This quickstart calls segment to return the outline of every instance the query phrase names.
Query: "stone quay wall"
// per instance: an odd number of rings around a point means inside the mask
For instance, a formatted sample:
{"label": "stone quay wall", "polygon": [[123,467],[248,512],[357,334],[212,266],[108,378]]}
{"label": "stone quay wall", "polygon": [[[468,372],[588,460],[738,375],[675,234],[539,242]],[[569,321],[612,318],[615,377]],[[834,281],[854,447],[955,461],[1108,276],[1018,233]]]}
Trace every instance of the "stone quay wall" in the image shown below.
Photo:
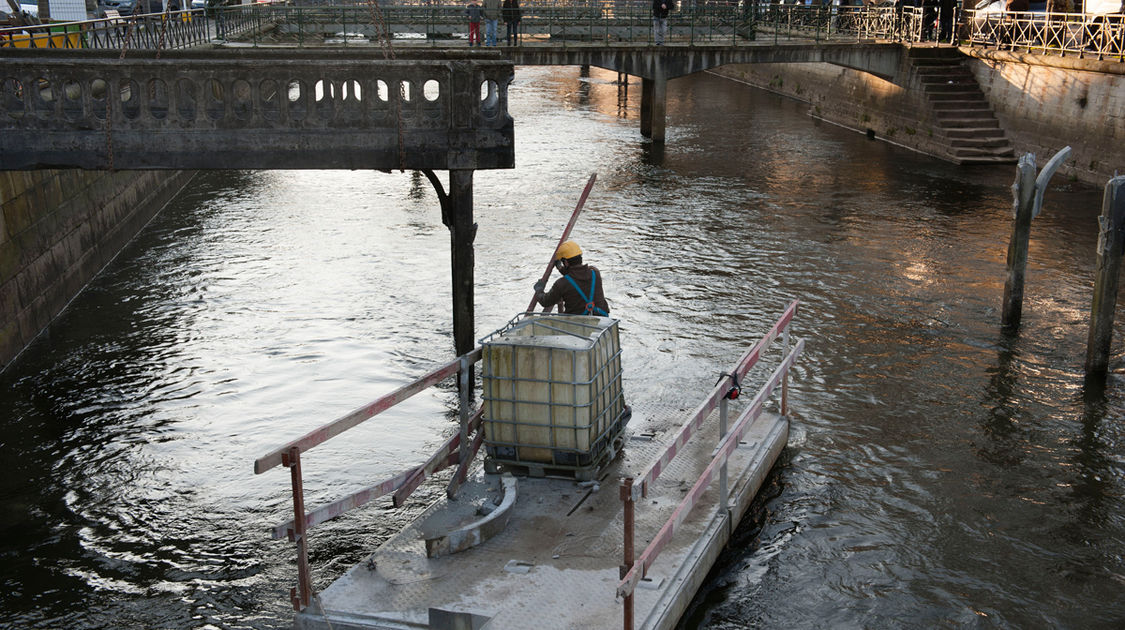
{"label": "stone quay wall", "polygon": [[86,285],[190,180],[193,171],[90,171],[69,169],[65,170],[0,171],[0,371],[4,368],[54,320]]}
{"label": "stone quay wall", "polygon": [[[1059,170],[1060,175],[1102,187],[1118,171],[1125,172],[1125,63],[961,48],[968,64],[1018,156],[1034,152],[1040,167],[1062,147],[1072,146],[1071,158]],[[885,80],[863,72],[823,63],[730,65],[719,68],[714,73],[810,103],[813,116],[895,144],[940,157],[946,152],[936,141],[932,110],[916,80],[903,71],[893,80]]]}

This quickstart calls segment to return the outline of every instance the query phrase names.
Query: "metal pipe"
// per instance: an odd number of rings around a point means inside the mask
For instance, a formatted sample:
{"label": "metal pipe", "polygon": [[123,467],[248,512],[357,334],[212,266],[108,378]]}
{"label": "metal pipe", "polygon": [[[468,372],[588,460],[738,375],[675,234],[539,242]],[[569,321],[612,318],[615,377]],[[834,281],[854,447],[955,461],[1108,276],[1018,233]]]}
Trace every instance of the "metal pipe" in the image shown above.
{"label": "metal pipe", "polygon": [[300,461],[300,447],[292,447],[284,456],[283,466],[290,467],[295,518],[292,536],[297,547],[298,583],[297,589],[291,589],[290,594],[295,610],[300,611],[308,607],[311,600],[312,587],[308,562],[308,552],[306,522],[304,510],[303,489]]}
{"label": "metal pipe", "polygon": [[[620,495],[623,502],[624,517],[624,529],[623,558],[624,562],[620,571],[619,579],[623,579],[633,567],[634,561],[634,518],[635,504],[632,493],[633,477],[626,477],[620,487]],[[632,630],[634,626],[634,596],[632,590],[624,599],[623,624],[624,630]]]}
{"label": "metal pipe", "polygon": [[[728,502],[728,466],[725,459],[720,469],[719,482],[719,496],[718,509],[722,515],[726,513]],[[718,439],[720,444],[727,434],[728,428],[728,399],[725,395],[720,401],[719,410],[719,432]]]}

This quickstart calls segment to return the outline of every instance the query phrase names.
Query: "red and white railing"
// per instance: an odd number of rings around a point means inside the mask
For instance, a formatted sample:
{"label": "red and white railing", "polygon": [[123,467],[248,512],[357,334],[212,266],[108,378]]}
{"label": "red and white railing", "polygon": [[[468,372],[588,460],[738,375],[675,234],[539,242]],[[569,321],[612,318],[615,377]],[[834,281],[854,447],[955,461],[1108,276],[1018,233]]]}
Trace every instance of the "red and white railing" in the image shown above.
{"label": "red and white railing", "polygon": [[[393,503],[396,508],[430,475],[449,466],[459,466],[447,489],[447,494],[452,497],[466,478],[468,467],[482,443],[481,410],[470,411],[470,378],[472,365],[481,359],[482,351],[478,348],[429,372],[416,380],[257,459],[254,464],[254,473],[259,474],[279,465],[290,468],[295,519],[272,528],[274,538],[287,537],[297,545],[298,585],[290,593],[294,608],[299,611],[308,607],[314,594],[307,554],[308,549],[307,534],[309,529],[382,496],[393,493]],[[459,376],[460,406],[460,431],[444,443],[426,462],[372,486],[309,512],[305,512],[301,458],[302,454],[454,375]]]}
{"label": "red and white railing", "polygon": [[[673,442],[640,476],[623,479],[619,493],[624,504],[624,563],[616,594],[624,599],[624,629],[633,629],[633,598],[635,589],[677,530],[693,509],[718,472],[720,487],[719,506],[727,505],[727,461],[737,447],[744,432],[763,411],[764,404],[780,385],[781,389],[780,413],[785,416],[788,412],[788,373],[803,350],[804,340],[798,340],[732,427],[727,432],[727,401],[738,396],[739,386],[748,371],[756,365],[774,340],[782,336],[784,348],[789,349],[789,328],[797,311],[798,301],[794,300],[767,334],[742,356],[731,373],[723,375],[710,394],[681,427]],[[716,406],[720,408],[719,442],[711,461],[673,513],[638,558],[634,558],[635,505],[638,499],[646,496],[649,486],[701,428]]]}

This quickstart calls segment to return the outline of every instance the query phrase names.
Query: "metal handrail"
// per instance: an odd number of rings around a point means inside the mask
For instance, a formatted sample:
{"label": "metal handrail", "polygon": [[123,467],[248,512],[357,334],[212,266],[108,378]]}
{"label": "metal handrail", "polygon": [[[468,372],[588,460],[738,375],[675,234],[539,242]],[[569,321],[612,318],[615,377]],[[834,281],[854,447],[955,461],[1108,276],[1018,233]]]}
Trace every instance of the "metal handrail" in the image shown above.
{"label": "metal handrail", "polygon": [[[624,479],[619,487],[623,506],[624,564],[616,592],[617,596],[623,598],[625,630],[633,630],[633,599],[635,588],[708,487],[718,471],[720,482],[720,506],[726,503],[726,464],[744,432],[761,413],[766,402],[779,385],[782,390],[780,407],[782,416],[788,414],[788,374],[804,347],[804,340],[798,340],[792,350],[788,352],[728,433],[726,428],[728,394],[758,362],[773,341],[780,335],[788,349],[789,328],[796,313],[799,301],[795,299],[767,334],[742,356],[731,373],[723,375],[710,394],[681,428],[673,442],[641,475]],[[699,428],[716,406],[720,407],[719,443],[711,461],[698,478],[691,489],[638,558],[634,558],[635,503],[647,493],[647,489]]]}
{"label": "metal handrail", "polygon": [[1125,14],[1062,13],[1052,12],[1017,12],[997,13],[967,10],[965,16],[968,44],[1002,50],[1022,50],[1028,53],[1046,54],[1055,53],[1062,54],[1075,53],[1081,57],[1092,56],[1100,60],[1107,59],[1125,60]]}
{"label": "metal handrail", "polygon": [[[256,44],[261,34],[273,26],[290,31],[299,47],[320,37],[326,19],[347,29],[366,32],[371,29],[372,8],[366,0],[321,2],[305,0],[300,3],[276,2],[0,29],[0,48],[123,48],[130,24],[134,30],[128,48],[182,48],[249,35]],[[937,10],[924,7],[804,5],[757,3],[700,2],[683,5],[669,16],[668,43],[754,45],[761,34],[772,40],[857,41],[886,40],[912,43],[936,40],[939,30]],[[1125,14],[1019,12],[1015,13],[989,13],[982,10],[957,10],[952,17],[953,25],[943,42],[1023,51],[1038,54],[1076,54],[1082,57],[1125,61]],[[548,36],[552,42],[654,43],[649,3],[618,0],[525,0],[522,5],[521,34]],[[450,38],[464,37],[465,6],[447,2],[435,3],[424,0],[384,0],[378,6],[395,39],[425,38],[430,47],[447,46]],[[160,30],[169,31],[162,45],[156,32]],[[341,44],[349,46],[349,37],[344,37]]]}
{"label": "metal handrail", "polygon": [[[287,537],[297,545],[298,586],[290,591],[293,607],[300,612],[309,605],[314,594],[307,554],[308,547],[307,530],[387,494],[393,494],[393,506],[398,507],[427,478],[436,472],[450,466],[458,466],[446,493],[452,496],[466,479],[469,464],[478,452],[483,440],[483,433],[480,429],[482,410],[470,411],[469,380],[472,366],[482,358],[482,349],[478,348],[434,369],[415,380],[254,460],[254,472],[258,475],[279,465],[290,469],[291,477],[294,518],[271,529],[274,538]],[[459,403],[460,431],[445,442],[425,462],[369,487],[311,511],[305,509],[301,458],[302,454],[455,375],[459,377]]]}
{"label": "metal handrail", "polygon": [[73,22],[62,22],[14,27],[0,28],[0,48],[65,49],[119,49],[127,47],[131,49],[167,49],[186,48],[209,42],[210,36],[203,9],[194,9],[98,19]]}

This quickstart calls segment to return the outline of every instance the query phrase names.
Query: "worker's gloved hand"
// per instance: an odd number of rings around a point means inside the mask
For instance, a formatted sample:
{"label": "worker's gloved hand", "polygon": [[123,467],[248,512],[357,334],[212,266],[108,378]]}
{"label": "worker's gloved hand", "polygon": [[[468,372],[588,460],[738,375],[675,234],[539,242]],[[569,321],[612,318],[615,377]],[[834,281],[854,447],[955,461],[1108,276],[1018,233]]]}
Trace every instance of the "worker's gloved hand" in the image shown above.
{"label": "worker's gloved hand", "polygon": [[533,286],[536,293],[543,293],[545,289],[545,281],[539,279]]}

